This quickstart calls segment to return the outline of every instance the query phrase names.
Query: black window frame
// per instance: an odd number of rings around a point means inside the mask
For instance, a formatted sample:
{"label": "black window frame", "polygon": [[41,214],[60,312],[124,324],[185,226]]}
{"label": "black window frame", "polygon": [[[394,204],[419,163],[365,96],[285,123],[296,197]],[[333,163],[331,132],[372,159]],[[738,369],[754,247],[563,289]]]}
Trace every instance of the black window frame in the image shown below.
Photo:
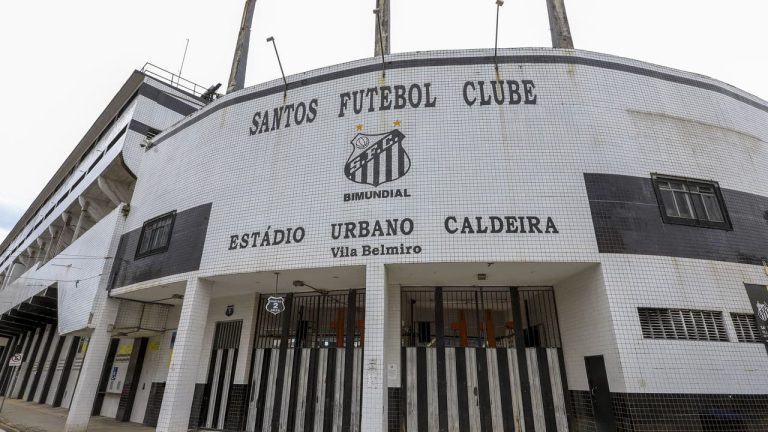
{"label": "black window frame", "polygon": [[[135,260],[154,255],[166,252],[170,248],[171,239],[175,223],[176,214],[176,210],[168,212],[153,218],[144,222],[137,245],[135,255]],[[141,247],[144,240],[147,229],[148,226],[161,220],[170,217],[170,222],[166,240],[163,246],[143,252],[141,252]]]}
{"label": "black window frame", "polygon": [[[729,231],[733,230],[732,225],[718,181],[691,178],[662,174],[652,173],[651,178],[654,191],[663,223],[718,229]],[[677,217],[668,215],[666,209],[659,184],[659,182],[677,182],[684,183],[688,189],[689,186],[704,186],[712,188],[720,211],[722,215],[723,221],[719,222],[707,220],[708,219]],[[695,206],[691,204],[690,209],[695,217],[696,211]]]}

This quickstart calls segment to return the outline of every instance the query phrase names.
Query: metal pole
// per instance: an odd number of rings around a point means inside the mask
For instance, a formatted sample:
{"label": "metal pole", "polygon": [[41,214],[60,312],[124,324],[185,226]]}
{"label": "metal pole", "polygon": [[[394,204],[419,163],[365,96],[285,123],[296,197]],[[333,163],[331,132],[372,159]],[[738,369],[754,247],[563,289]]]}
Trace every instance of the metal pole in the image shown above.
{"label": "metal pole", "polygon": [[184,52],[181,64],[179,69],[178,76],[179,80],[180,80],[187,52],[189,43],[189,39],[187,38]]}
{"label": "metal pole", "polygon": [[235,51],[232,63],[230,76],[227,87],[227,94],[244,88],[244,84],[250,38],[250,32],[252,24],[255,4],[257,0],[246,0],[242,20]]}
{"label": "metal pole", "polygon": [[379,37],[379,42],[381,46],[380,48],[380,52],[382,60],[382,76],[385,77],[385,68],[384,49],[382,40],[383,40],[381,27],[380,22],[381,21],[380,17],[381,11],[378,9],[374,9],[374,14],[376,15],[376,19]]}
{"label": "metal pole", "polygon": [[573,49],[574,47],[566,12],[564,4],[564,0],[546,0],[548,10],[551,32],[552,48]]}
{"label": "metal pole", "polygon": [[378,56],[382,54],[386,55],[390,55],[390,0],[376,0],[376,8],[379,12],[377,15],[378,21],[377,19],[375,34],[375,39],[374,56]]}

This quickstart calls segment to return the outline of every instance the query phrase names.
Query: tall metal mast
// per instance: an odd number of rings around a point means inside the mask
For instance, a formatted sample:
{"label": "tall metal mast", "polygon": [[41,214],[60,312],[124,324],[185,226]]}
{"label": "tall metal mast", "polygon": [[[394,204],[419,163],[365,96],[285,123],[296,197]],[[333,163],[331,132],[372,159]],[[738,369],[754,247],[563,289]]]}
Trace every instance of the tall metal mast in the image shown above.
{"label": "tall metal mast", "polygon": [[547,6],[551,31],[552,44],[553,48],[558,48],[573,49],[574,47],[566,12],[564,4],[564,0],[547,0]]}
{"label": "tall metal mast", "polygon": [[376,7],[379,11],[379,17],[380,23],[374,23],[378,26],[380,24],[381,29],[375,28],[374,32],[375,34],[375,41],[374,56],[382,56],[382,46],[383,48],[383,55],[390,55],[390,0],[376,0]]}
{"label": "tall metal mast", "polygon": [[256,0],[246,0],[243,13],[242,20],[231,68],[231,72],[227,87],[226,93],[230,93],[237,90],[244,88],[245,75],[246,70],[251,28]]}

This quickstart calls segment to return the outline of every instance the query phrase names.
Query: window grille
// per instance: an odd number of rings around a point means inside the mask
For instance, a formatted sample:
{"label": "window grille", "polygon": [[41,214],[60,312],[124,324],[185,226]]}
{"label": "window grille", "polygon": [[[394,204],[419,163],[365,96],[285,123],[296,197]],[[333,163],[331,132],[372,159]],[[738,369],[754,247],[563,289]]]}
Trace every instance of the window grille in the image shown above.
{"label": "window grille", "polygon": [[645,308],[638,308],[639,317],[644,338],[653,339],[691,340],[708,341],[728,341],[721,311],[716,311],[677,309]]}
{"label": "window grille", "polygon": [[229,321],[217,322],[216,325],[214,341],[214,349],[221,349],[238,348],[240,343],[240,339],[242,327],[242,320],[238,320],[234,321]]}
{"label": "window grille", "polygon": [[141,234],[136,254],[136,259],[157,253],[165,252],[168,249],[176,213],[175,211],[158,217],[144,223]]}
{"label": "window grille", "polygon": [[145,138],[148,140],[150,140],[160,133],[161,131],[157,129],[153,128],[150,127],[147,132]]}
{"label": "window grille", "polygon": [[653,184],[659,204],[663,220],[667,223],[672,223],[701,226],[714,228],[731,229],[724,202],[718,184],[714,182],[657,175],[653,175]]}
{"label": "window grille", "polygon": [[757,323],[754,314],[738,313],[731,313],[731,318],[734,326],[738,341],[743,342],[757,343],[761,341],[757,326]]}

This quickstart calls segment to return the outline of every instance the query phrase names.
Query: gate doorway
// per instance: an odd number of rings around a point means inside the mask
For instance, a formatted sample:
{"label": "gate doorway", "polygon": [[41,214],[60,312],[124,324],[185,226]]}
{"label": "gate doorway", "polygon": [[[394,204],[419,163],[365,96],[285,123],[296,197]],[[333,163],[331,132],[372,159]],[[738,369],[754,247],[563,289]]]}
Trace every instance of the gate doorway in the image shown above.
{"label": "gate doorway", "polygon": [[463,432],[568,431],[566,391],[559,329],[552,288],[480,287],[410,287],[401,290],[402,344],[401,363],[401,430],[415,431]]}
{"label": "gate doorway", "polygon": [[271,296],[265,295],[260,298],[251,369],[249,403],[246,430],[255,432],[302,431],[311,432],[360,431],[360,423],[364,329],[365,291],[361,289],[324,293],[291,293],[283,295],[285,310],[275,316],[264,309]]}
{"label": "gate doorway", "polygon": [[208,429],[224,429],[229,402],[230,390],[233,384],[235,367],[237,360],[242,328],[242,320],[216,322],[216,324],[205,392],[202,403],[202,410],[200,418],[204,427]]}

